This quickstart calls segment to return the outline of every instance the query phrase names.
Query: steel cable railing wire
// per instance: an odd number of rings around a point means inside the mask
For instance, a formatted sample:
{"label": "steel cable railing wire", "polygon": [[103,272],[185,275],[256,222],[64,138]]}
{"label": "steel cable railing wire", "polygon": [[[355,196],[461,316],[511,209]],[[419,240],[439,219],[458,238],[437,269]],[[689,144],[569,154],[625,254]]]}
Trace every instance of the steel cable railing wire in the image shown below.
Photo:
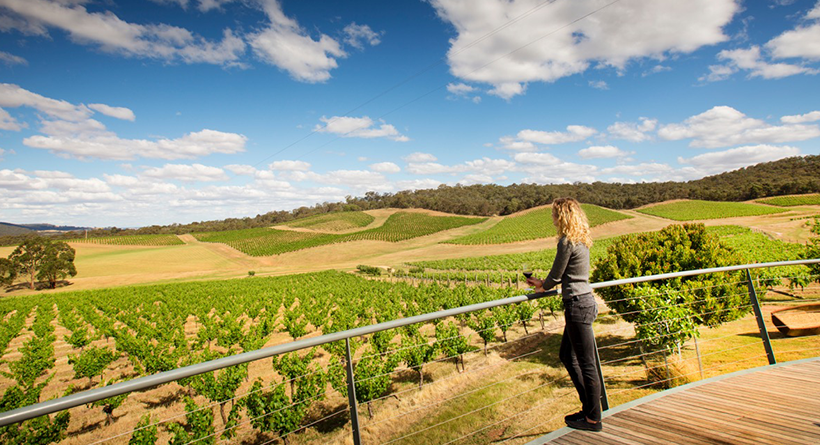
{"label": "steel cable railing wire", "polygon": [[[644,339],[636,339],[610,345],[602,346],[598,346],[598,351],[612,348],[619,347],[631,344],[640,343],[649,340],[664,338],[690,332],[689,330],[681,330],[673,332],[657,335],[652,337],[648,337]],[[733,334],[729,336],[736,336],[736,334]]]}
{"label": "steel cable railing wire", "polygon": [[[528,429],[518,433],[515,435],[503,440],[503,442],[508,442],[519,437],[521,437],[525,434],[549,422],[555,421],[561,417],[564,413],[552,417]],[[572,392],[561,397],[567,397],[573,394]],[[568,414],[570,413],[565,413]]]}
{"label": "steel cable railing wire", "polygon": [[[413,371],[428,364],[444,362],[444,361],[457,358],[463,355],[471,354],[481,352],[484,350],[479,348],[464,353],[446,356],[417,365],[401,368],[390,372],[368,377],[363,379],[354,379],[355,382],[364,382],[381,377],[407,371]],[[499,343],[493,346],[487,348],[487,351],[503,347],[517,341],[536,336],[549,331],[545,331],[547,330],[523,336],[517,339],[504,343]]]}
{"label": "steel cable railing wire", "polygon": [[209,404],[201,406],[194,410],[172,416],[134,429],[91,443],[90,445],[96,445],[102,443],[155,426],[161,425],[170,421],[176,419],[207,409],[211,409],[216,406],[230,402],[234,402],[254,394],[260,392],[270,389],[280,384],[290,383],[305,377],[313,375],[323,371],[319,369],[312,372],[289,379],[279,383],[275,382],[269,385],[254,391],[250,391],[221,401],[213,402]]}
{"label": "steel cable railing wire", "polygon": [[[717,313],[731,311],[731,310],[749,308],[753,307],[752,303],[747,305],[735,306],[727,308],[714,311],[695,314],[685,317],[681,317],[639,324],[633,324],[632,327],[635,328],[654,325],[683,320],[697,318],[698,316],[709,315]],[[616,328],[610,331],[606,331],[597,333],[596,335],[602,335],[609,334],[621,331],[625,328]]]}
{"label": "steel cable railing wire", "polygon": [[[286,433],[278,437],[265,442],[260,445],[266,445],[274,442],[280,439],[284,441],[286,437],[290,435],[303,430],[327,420],[342,413],[350,411],[349,407],[346,407],[322,418],[303,426],[295,430]],[[233,443],[229,441],[225,443]]]}
{"label": "steel cable railing wire", "polygon": [[[675,291],[669,291],[658,295],[671,295],[688,292],[691,290],[703,290],[710,289],[718,287],[722,287],[742,285],[748,285],[748,280],[742,280],[729,283],[724,283],[715,285],[698,287],[689,289],[683,289]],[[637,296],[605,301],[607,304],[612,303],[616,303],[630,301],[638,299],[644,299],[648,296],[639,295],[641,296]],[[626,285],[640,284],[642,283],[633,283],[629,284],[621,284]],[[726,273],[724,272],[712,272],[715,273]]]}
{"label": "steel cable railing wire", "polygon": [[[701,358],[724,353],[752,346],[759,346],[755,343],[752,343],[743,345],[703,354],[699,357],[693,357],[685,359],[679,359],[674,363],[684,363],[700,359]],[[615,377],[623,377],[641,372],[664,368],[668,366],[667,364],[657,365],[659,366],[647,367],[643,367],[639,369],[625,372],[616,375]],[[611,375],[606,381],[612,381]],[[655,351],[659,353],[664,351]]]}
{"label": "steel cable railing wire", "polygon": [[[693,301],[677,304],[671,304],[667,306],[656,306],[634,311],[624,312],[617,312],[607,313],[599,315],[599,318],[608,317],[623,317],[623,316],[635,314],[647,311],[653,311],[672,308],[675,307],[680,307],[698,304],[703,304],[703,301],[699,300],[693,300]],[[738,292],[720,297],[713,297],[710,301],[724,300],[725,299],[735,297],[739,295],[748,295],[748,292]],[[661,294],[658,296],[664,296],[668,294]]]}
{"label": "steel cable railing wire", "polygon": [[[372,427],[390,420],[405,416],[421,410],[433,407],[465,396],[496,385],[504,381],[506,381],[526,375],[542,372],[541,370],[532,370],[506,378],[502,380],[465,392],[447,399],[442,399],[430,404],[421,406],[409,411],[404,412],[391,417],[374,422],[370,422],[363,427],[365,428]],[[471,370],[472,373],[505,365],[514,360],[535,354],[542,351],[539,349],[508,360],[507,362],[493,364]],[[465,374],[457,374],[425,385],[438,384],[456,377],[463,377]],[[393,396],[391,395],[372,400],[371,402],[384,399]],[[405,391],[405,392],[418,390],[418,387]]]}
{"label": "steel cable railing wire", "polygon": [[[352,360],[354,364],[366,358],[381,356],[398,352],[426,346],[431,346],[438,342],[443,342],[463,337],[460,333],[459,335],[449,337],[441,339],[436,339],[431,342],[420,344],[416,344],[395,349],[389,349],[383,352],[378,352],[371,354],[364,354]],[[522,322],[520,319],[505,325],[495,325],[489,328],[472,332],[479,334],[483,332],[490,331],[504,327],[508,328]],[[537,319],[535,316],[525,321],[530,322]]]}
{"label": "steel cable railing wire", "polygon": [[[453,440],[447,442],[441,445],[449,445],[467,438],[500,424],[542,407],[547,404],[554,403],[577,393],[570,391],[556,398],[555,397],[543,402],[537,404],[527,409],[521,411],[511,416],[509,416],[501,420]],[[551,418],[547,421],[551,421],[559,418],[564,414],[562,413]]]}
{"label": "steel cable railing wire", "polygon": [[[429,363],[435,363],[444,361],[465,355],[483,351],[483,349],[479,348],[462,353],[444,357],[417,365],[396,369],[388,373],[380,374],[356,381],[361,382],[365,381],[414,369]],[[544,332],[550,332],[545,329],[503,343],[499,343],[493,346],[488,347],[486,351],[499,347],[528,338],[539,335]],[[415,345],[405,348],[407,350],[428,346],[432,346],[437,343],[464,337],[463,335],[458,335],[428,343]],[[372,357],[384,355],[395,350],[390,350],[383,353],[372,354],[367,357]],[[359,359],[352,361],[356,364],[366,357],[362,355]],[[497,327],[474,332],[483,332],[497,329]],[[516,322],[506,326],[510,326],[519,323]]]}
{"label": "steel cable railing wire", "polygon": [[542,388],[567,378],[567,376],[561,377],[537,386],[528,390],[517,393],[513,395],[465,413],[436,424],[386,442],[385,445],[413,436],[459,419],[499,404],[513,399]]}
{"label": "steel cable railing wire", "polygon": [[292,403],[288,405],[241,422],[211,434],[186,443],[183,445],[188,445],[202,441],[221,434],[228,431],[247,425],[251,424],[255,421],[302,404],[318,400],[326,395],[328,391],[323,392],[323,393]]}
{"label": "steel cable railing wire", "polygon": [[[638,354],[622,358],[605,361],[601,362],[601,365],[605,365],[619,362],[624,361],[635,358],[639,358],[643,356],[647,356],[656,354],[663,351],[658,350],[646,353]],[[730,335],[699,341],[700,345],[706,344],[715,341],[737,336],[737,334],[730,334]],[[672,335],[675,335],[679,334],[684,332],[680,331]]]}
{"label": "steel cable railing wire", "polygon": [[[652,382],[642,385],[613,392],[608,392],[608,396],[612,396],[627,392],[652,386],[686,377],[700,373],[700,371],[693,372],[674,377]],[[749,357],[735,361],[724,363],[718,365],[703,369],[703,371],[707,371],[730,365],[744,362],[760,358],[766,358],[767,354],[760,354],[750,357]]]}

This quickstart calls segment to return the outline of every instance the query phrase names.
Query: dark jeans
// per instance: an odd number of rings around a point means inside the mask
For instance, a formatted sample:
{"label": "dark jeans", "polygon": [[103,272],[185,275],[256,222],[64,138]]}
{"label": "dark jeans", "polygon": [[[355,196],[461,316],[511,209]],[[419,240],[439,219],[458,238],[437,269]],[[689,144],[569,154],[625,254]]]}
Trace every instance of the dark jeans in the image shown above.
{"label": "dark jeans", "polygon": [[561,361],[566,368],[582,402],[582,411],[591,421],[601,421],[601,405],[600,400],[601,390],[596,358],[595,342],[592,324],[598,313],[597,305],[592,294],[588,293],[563,300],[564,305],[566,322],[559,355]]}

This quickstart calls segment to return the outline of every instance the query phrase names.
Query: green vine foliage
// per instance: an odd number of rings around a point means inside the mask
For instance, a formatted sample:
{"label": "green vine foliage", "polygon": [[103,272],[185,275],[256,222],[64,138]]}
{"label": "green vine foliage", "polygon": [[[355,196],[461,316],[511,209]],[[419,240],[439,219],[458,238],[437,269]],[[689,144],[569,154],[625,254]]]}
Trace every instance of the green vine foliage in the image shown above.
{"label": "green vine foliage", "polygon": [[[670,352],[674,346],[697,334],[697,325],[714,327],[738,318],[750,311],[744,272],[735,272],[703,275],[604,288],[597,291],[607,304],[627,321],[635,324],[638,338],[655,349]],[[670,225],[661,231],[622,236],[610,245],[606,254],[596,262],[592,280],[598,282],[633,277],[742,264],[741,259],[733,250],[723,245],[717,236],[708,232],[703,224]]]}
{"label": "green vine foliage", "polygon": [[366,355],[357,362],[354,367],[355,385],[356,398],[359,403],[366,403],[370,417],[372,418],[372,406],[369,402],[382,396],[386,393],[392,382],[392,373],[396,367],[400,358],[398,354],[389,354],[385,357],[380,354],[372,354]]}
{"label": "green vine foliage", "polygon": [[[230,420],[230,414],[226,413],[226,404],[235,397],[237,389],[244,382],[248,375],[248,364],[241,364],[217,371],[201,374],[194,376],[185,382],[198,393],[204,396],[210,401],[219,404],[220,414],[224,425],[228,424]],[[231,408],[231,415],[235,411],[236,405]],[[230,433],[236,430],[231,428]]]}
{"label": "green vine foliage", "polygon": [[214,415],[212,409],[199,409],[199,407],[192,398],[186,397],[185,401],[186,407],[186,424],[184,425],[176,422],[168,424],[168,429],[173,436],[169,442],[172,445],[181,445],[193,442],[201,444],[214,444],[216,440],[215,431],[213,424]]}
{"label": "green vine foliage", "polygon": [[284,383],[278,384],[270,391],[264,391],[261,380],[257,379],[252,386],[250,394],[245,401],[248,415],[251,419],[251,425],[256,429],[262,432],[273,432],[282,437],[298,428],[306,412],[306,407],[305,403],[292,404],[291,399],[287,396]]}
{"label": "green vine foliage", "polygon": [[401,343],[401,357],[408,367],[415,370],[419,377],[419,388],[423,387],[423,365],[433,360],[438,352],[436,344],[429,344],[427,338],[416,329],[415,331],[411,330],[404,330],[402,334]]}
{"label": "green vine foliage", "polygon": [[[477,349],[470,345],[467,338],[460,334],[458,326],[451,322],[443,322],[436,325],[435,331],[437,348],[447,357],[453,357],[455,361],[457,371],[460,359],[461,363],[461,370],[458,372],[464,372],[464,367],[463,354],[472,350]],[[510,312],[515,316],[515,312],[513,308]]]}
{"label": "green vine foliage", "polygon": [[507,331],[518,318],[517,312],[515,308],[509,305],[504,306],[498,306],[491,309],[495,318],[498,327],[502,331],[504,342],[508,342]]}
{"label": "green vine foliage", "polygon": [[154,445],[158,438],[158,430],[156,425],[151,425],[151,420],[150,415],[144,415],[141,419],[127,445]]}
{"label": "green vine foliage", "polygon": [[487,349],[489,343],[496,340],[495,327],[496,327],[495,318],[492,312],[487,310],[471,313],[471,317],[468,322],[468,326],[475,331],[484,342],[484,354],[487,355]]}
{"label": "green vine foliage", "polygon": [[[0,443],[12,445],[44,445],[60,441],[65,438],[71,414],[67,411],[63,411],[53,417],[49,416],[42,416],[19,423],[0,427]],[[5,391],[0,401],[0,413],[39,402],[40,394],[47,381],[32,387],[22,387],[18,385],[11,387]]]}
{"label": "green vine foliage", "polygon": [[88,336],[88,331],[87,327],[79,327],[72,331],[71,335],[64,336],[64,340],[75,348],[81,349],[88,345],[91,341]]}
{"label": "green vine foliage", "polygon": [[69,356],[68,363],[72,365],[75,373],[74,378],[79,378],[88,377],[89,383],[94,376],[101,376],[108,365],[118,358],[117,354],[106,348],[92,347],[82,351],[78,356]]}

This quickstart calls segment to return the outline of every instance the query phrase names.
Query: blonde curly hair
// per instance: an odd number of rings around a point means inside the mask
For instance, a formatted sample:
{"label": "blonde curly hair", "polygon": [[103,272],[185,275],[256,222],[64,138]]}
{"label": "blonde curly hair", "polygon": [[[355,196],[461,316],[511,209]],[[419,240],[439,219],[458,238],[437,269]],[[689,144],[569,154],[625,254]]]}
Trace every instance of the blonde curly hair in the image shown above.
{"label": "blonde curly hair", "polygon": [[593,242],[590,233],[590,229],[587,217],[577,200],[571,198],[558,198],[553,201],[552,206],[552,214],[553,222],[556,227],[559,237],[565,237],[573,244],[582,243],[591,249]]}

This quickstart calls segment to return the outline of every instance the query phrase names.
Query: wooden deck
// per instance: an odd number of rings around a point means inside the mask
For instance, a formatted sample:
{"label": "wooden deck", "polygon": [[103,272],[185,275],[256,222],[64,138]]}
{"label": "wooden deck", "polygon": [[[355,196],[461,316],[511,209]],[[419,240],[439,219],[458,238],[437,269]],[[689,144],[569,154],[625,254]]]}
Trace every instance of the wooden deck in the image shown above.
{"label": "wooden deck", "polygon": [[565,428],[531,442],[532,445],[548,443],[561,444],[794,444],[820,444],[820,358],[816,358],[735,373],[683,386],[617,407],[604,414],[604,431],[596,433]]}

